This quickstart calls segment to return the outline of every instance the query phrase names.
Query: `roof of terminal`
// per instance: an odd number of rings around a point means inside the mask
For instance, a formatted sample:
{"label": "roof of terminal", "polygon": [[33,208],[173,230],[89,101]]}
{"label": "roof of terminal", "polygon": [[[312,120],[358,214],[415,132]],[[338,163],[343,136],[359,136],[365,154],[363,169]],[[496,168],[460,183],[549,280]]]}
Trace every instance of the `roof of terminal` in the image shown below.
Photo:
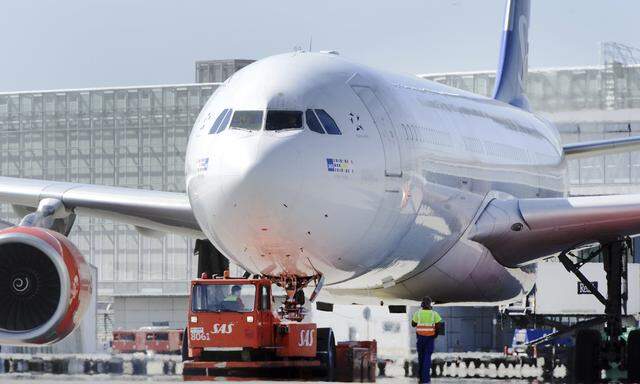
{"label": "roof of terminal", "polygon": [[0,92],[0,96],[7,95],[29,94],[52,93],[84,92],[101,91],[119,91],[126,90],[131,91],[143,89],[170,88],[204,87],[211,86],[218,86],[224,83],[188,83],[184,84],[173,84],[151,85],[112,87],[79,88],[44,90],[23,91],[5,92]]}

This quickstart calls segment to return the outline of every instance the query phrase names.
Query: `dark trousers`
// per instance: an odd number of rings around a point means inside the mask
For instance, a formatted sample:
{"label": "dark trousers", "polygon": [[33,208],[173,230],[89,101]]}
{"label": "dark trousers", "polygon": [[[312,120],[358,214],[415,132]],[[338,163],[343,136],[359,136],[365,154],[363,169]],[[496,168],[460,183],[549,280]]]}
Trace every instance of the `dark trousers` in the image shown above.
{"label": "dark trousers", "polygon": [[431,356],[434,350],[434,345],[435,337],[431,336],[423,336],[417,335],[417,351],[418,355],[419,365],[420,383],[430,383],[431,360]]}

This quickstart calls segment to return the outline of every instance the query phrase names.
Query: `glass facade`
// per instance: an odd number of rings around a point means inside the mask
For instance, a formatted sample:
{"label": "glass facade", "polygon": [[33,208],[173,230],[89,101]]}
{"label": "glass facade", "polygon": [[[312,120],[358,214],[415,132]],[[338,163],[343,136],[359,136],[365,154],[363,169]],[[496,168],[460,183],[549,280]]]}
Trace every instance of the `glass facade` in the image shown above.
{"label": "glass facade", "polygon": [[[589,109],[617,109],[640,108],[640,65],[624,66],[617,64],[609,66],[549,69],[530,69],[526,85],[528,98],[534,110],[548,112],[573,111]],[[491,96],[495,83],[495,72],[485,71],[474,72],[433,74],[424,74],[420,77],[486,96]]]}
{"label": "glass facade", "polygon": [[[184,191],[184,160],[188,134],[201,108],[218,85],[216,83],[149,87],[6,93],[0,93],[0,175],[172,191]],[[193,240],[182,236],[169,235],[160,239],[144,237],[129,226],[95,218],[79,217],[69,237],[98,269],[100,294],[185,294],[187,282],[195,273],[192,254]],[[14,222],[19,221],[9,205],[2,205],[1,218]]]}
{"label": "glass facade", "polygon": [[232,59],[228,60],[215,60],[197,61],[195,64],[195,75],[196,73],[195,82],[198,83],[216,83],[223,82],[234,73],[255,61],[253,60],[247,60]]}

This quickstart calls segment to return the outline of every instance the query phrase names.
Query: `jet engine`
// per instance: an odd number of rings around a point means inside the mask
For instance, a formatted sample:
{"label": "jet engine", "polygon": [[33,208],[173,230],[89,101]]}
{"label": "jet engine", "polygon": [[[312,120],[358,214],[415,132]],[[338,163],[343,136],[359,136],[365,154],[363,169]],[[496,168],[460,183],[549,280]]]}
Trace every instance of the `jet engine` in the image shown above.
{"label": "jet engine", "polygon": [[80,322],[91,298],[92,283],[91,270],[80,252],[70,240],[60,233],[37,227],[16,226],[0,231],[0,344],[24,345],[53,343],[62,339],[72,332]]}

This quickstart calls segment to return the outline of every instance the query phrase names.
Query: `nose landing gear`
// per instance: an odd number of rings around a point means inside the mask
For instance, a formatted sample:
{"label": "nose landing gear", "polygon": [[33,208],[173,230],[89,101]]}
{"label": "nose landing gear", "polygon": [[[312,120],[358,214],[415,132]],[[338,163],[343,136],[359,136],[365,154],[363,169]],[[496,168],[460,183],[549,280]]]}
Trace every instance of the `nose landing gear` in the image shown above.
{"label": "nose landing gear", "polygon": [[[291,274],[283,274],[271,276],[265,275],[264,277],[268,279],[274,284],[284,289],[286,293],[286,297],[284,302],[278,310],[279,317],[283,319],[300,322],[304,319],[305,315],[304,305],[306,301],[303,289],[307,287],[313,281],[315,285],[315,289],[308,301],[313,302],[319,293],[324,283],[324,278],[320,273],[310,276],[303,276]],[[197,258],[198,262],[197,276],[222,276],[225,271],[229,269],[229,261],[209,240],[197,240],[194,249],[194,254]],[[244,277],[250,277],[249,272]]]}
{"label": "nose landing gear", "polygon": [[304,307],[306,300],[303,289],[308,286],[311,281],[315,282],[316,290],[309,300],[313,302],[319,290],[322,286],[323,279],[322,275],[318,274],[313,276],[299,276],[287,274],[283,274],[278,276],[264,276],[272,281],[272,283],[284,289],[286,293],[286,297],[284,302],[278,310],[278,315],[283,319],[300,322],[304,319],[306,313]]}

